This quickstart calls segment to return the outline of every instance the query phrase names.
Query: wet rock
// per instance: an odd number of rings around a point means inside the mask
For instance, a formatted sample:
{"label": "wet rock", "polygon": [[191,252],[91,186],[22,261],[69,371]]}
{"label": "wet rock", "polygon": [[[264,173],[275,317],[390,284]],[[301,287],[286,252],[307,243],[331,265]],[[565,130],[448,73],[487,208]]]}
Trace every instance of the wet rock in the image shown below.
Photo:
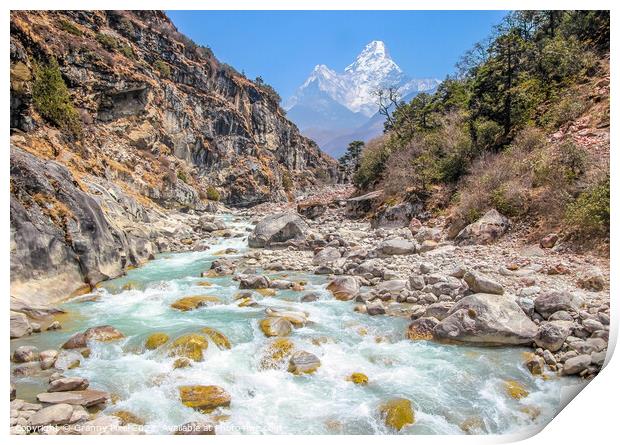
{"label": "wet rock", "polygon": [[516,381],[512,380],[504,381],[504,390],[508,396],[514,399],[519,400],[529,395],[528,391],[524,388],[522,384]]}
{"label": "wet rock", "polygon": [[498,283],[483,275],[479,273],[470,271],[464,275],[463,279],[467,284],[470,290],[475,293],[497,294],[500,295],[504,293],[503,287]]}
{"label": "wet rock", "polygon": [[133,413],[129,411],[123,410],[112,412],[111,415],[120,418],[120,425],[124,426],[129,424],[140,425],[144,425],[145,421]]}
{"label": "wet rock", "polygon": [[193,385],[191,386],[183,386],[179,387],[180,398],[182,403],[184,405],[204,413],[208,413],[219,407],[226,407],[230,406],[231,400],[231,396],[221,387],[213,385],[206,386],[202,385]]}
{"label": "wet rock", "polygon": [[205,334],[221,349],[231,349],[231,344],[228,338],[224,334],[217,330],[209,327],[201,328],[201,332]]}
{"label": "wet rock", "polygon": [[578,374],[589,366],[591,362],[591,356],[587,354],[583,354],[569,359],[565,361],[562,371],[563,375],[571,375]]}
{"label": "wet rock", "polygon": [[239,286],[240,289],[262,289],[269,288],[270,282],[269,278],[265,276],[261,275],[245,275],[240,277]]}
{"label": "wet rock", "polygon": [[386,313],[386,310],[381,300],[377,299],[370,301],[366,301],[365,306],[366,304],[366,313],[371,316],[378,315],[382,315]]}
{"label": "wet rock", "polygon": [[55,320],[45,329],[48,331],[58,330],[62,329],[62,327],[59,321]]}
{"label": "wet rock", "polygon": [[73,369],[79,366],[83,357],[81,354],[75,351],[60,351],[58,355],[54,364],[54,368],[61,370]]}
{"label": "wet rock", "polygon": [[199,295],[197,296],[192,296],[184,297],[172,303],[171,306],[173,308],[184,312],[194,310],[206,306],[210,303],[218,303],[220,302],[219,298],[213,296],[205,295]]}
{"label": "wet rock", "polygon": [[53,380],[49,385],[47,391],[50,392],[59,392],[66,391],[83,390],[87,389],[89,385],[89,381],[87,379],[79,377],[65,377],[59,379]]}
{"label": "wet rock", "polygon": [[315,372],[321,365],[319,358],[313,354],[305,351],[297,351],[290,357],[288,371],[294,374],[309,374]]}
{"label": "wet rock", "polygon": [[309,292],[302,297],[300,301],[303,302],[313,302],[319,300],[320,297],[318,293],[314,292]]}
{"label": "wet rock", "polygon": [[197,334],[186,334],[178,338],[172,343],[171,348],[172,355],[177,356],[185,357],[194,361],[199,362],[203,360],[203,350],[208,349],[208,341],[204,336]]}
{"label": "wet rock", "polygon": [[38,374],[41,372],[41,368],[38,362],[28,362],[18,365],[13,368],[12,374],[15,376],[19,376],[21,377],[26,376],[30,376]]}
{"label": "wet rock", "polygon": [[509,220],[494,209],[492,209],[477,221],[469,225],[459,232],[455,239],[456,244],[461,245],[489,244],[495,241],[503,235],[509,227]]}
{"label": "wet rock", "polygon": [[277,338],[268,346],[260,361],[260,369],[278,369],[289,359],[293,352],[294,348],[294,344],[289,339],[283,338]]}
{"label": "wet rock", "polygon": [[55,363],[58,356],[59,352],[55,350],[44,350],[39,355],[40,365],[43,370],[49,369],[53,367]]}
{"label": "wet rock", "polygon": [[543,323],[539,326],[538,331],[534,339],[537,346],[550,351],[553,352],[560,350],[566,339],[572,332],[573,328],[573,321],[551,321],[549,322]]}
{"label": "wet rock", "polygon": [[438,324],[434,330],[435,336],[442,339],[479,344],[530,344],[537,332],[537,327],[523,312],[511,296],[488,294],[474,294],[462,298],[451,309],[447,317]]}
{"label": "wet rock", "polygon": [[541,357],[535,354],[530,354],[524,364],[527,369],[529,370],[532,375],[542,375],[544,370],[545,360]]}
{"label": "wet rock", "polygon": [[486,426],[482,417],[470,417],[464,420],[459,426],[461,430],[467,434],[481,434],[487,432]]}
{"label": "wet rock", "polygon": [[19,338],[32,333],[32,328],[28,319],[24,314],[18,312],[10,311],[10,338]]}
{"label": "wet rock", "polygon": [[407,331],[407,338],[411,340],[432,340],[434,336],[434,330],[439,322],[436,318],[428,317],[423,317],[417,319],[410,324]]}
{"label": "wet rock", "polygon": [[276,336],[281,337],[287,336],[291,333],[292,329],[292,324],[287,320],[283,318],[279,317],[268,317],[268,318],[261,320],[259,324],[260,328],[264,334],[268,337],[272,337]]}
{"label": "wet rock", "polygon": [[414,412],[410,401],[403,398],[395,398],[383,403],[379,408],[380,413],[384,420],[385,425],[398,431],[400,431],[404,426],[412,424],[415,422]]}
{"label": "wet rock", "polygon": [[106,342],[118,340],[124,338],[124,335],[117,329],[112,326],[105,325],[103,326],[99,326],[87,329],[84,333],[85,337],[87,341],[93,341]]}
{"label": "wet rock", "polygon": [[536,311],[544,317],[547,318],[554,313],[558,311],[576,312],[581,304],[578,298],[566,292],[552,291],[537,297],[534,302]]}
{"label": "wet rock", "polygon": [[87,340],[85,334],[80,332],[73,335],[62,345],[62,349],[75,349],[82,348],[87,346]]}
{"label": "wet rock", "polygon": [[39,359],[39,353],[37,348],[34,346],[27,345],[29,346],[21,346],[15,349],[12,355],[12,360],[16,363],[23,363],[35,361]]}
{"label": "wet rock", "polygon": [[63,403],[59,403],[43,408],[32,415],[31,415],[28,421],[28,424],[33,427],[38,427],[48,425],[61,425],[70,423],[74,408],[71,404]]}
{"label": "wet rock", "polygon": [[296,327],[302,327],[307,323],[308,319],[308,314],[304,312],[298,311],[283,310],[279,309],[271,308],[266,308],[265,313],[270,317],[283,318],[287,320]]}
{"label": "wet rock", "polygon": [[61,404],[80,405],[86,407],[93,406],[104,403],[110,398],[110,394],[104,391],[88,389],[84,390],[59,392],[51,392],[41,393],[37,395],[37,400],[43,403],[56,404]]}
{"label": "wet rock", "polygon": [[416,253],[417,247],[415,243],[411,241],[404,239],[391,239],[383,242],[379,245],[378,250],[381,254],[386,255],[407,255]]}
{"label": "wet rock", "polygon": [[346,379],[349,381],[353,382],[354,384],[364,386],[368,384],[368,378],[365,374],[358,372],[354,372]]}
{"label": "wet rock", "polygon": [[288,212],[269,216],[260,221],[248,238],[248,246],[254,248],[261,248],[268,247],[274,243],[280,243],[292,240],[303,241],[309,229],[308,225],[296,213]]}
{"label": "wet rock", "polygon": [[153,333],[146,339],[145,344],[145,348],[148,350],[154,350],[168,342],[169,336],[165,333],[158,332],[160,333]]}
{"label": "wet rock", "polygon": [[340,276],[335,278],[328,284],[327,288],[332,294],[336,299],[346,301],[354,299],[359,293],[359,286],[358,282],[354,277],[348,276]]}
{"label": "wet rock", "polygon": [[186,357],[181,357],[174,360],[173,365],[173,369],[178,369],[185,368],[191,366],[191,360]]}
{"label": "wet rock", "polygon": [[292,281],[284,280],[277,279],[275,280],[270,280],[269,285],[270,288],[274,289],[285,290],[292,289],[295,283],[291,282]]}
{"label": "wet rock", "polygon": [[179,426],[175,430],[175,435],[215,435],[215,426],[211,423],[199,421],[192,421]]}

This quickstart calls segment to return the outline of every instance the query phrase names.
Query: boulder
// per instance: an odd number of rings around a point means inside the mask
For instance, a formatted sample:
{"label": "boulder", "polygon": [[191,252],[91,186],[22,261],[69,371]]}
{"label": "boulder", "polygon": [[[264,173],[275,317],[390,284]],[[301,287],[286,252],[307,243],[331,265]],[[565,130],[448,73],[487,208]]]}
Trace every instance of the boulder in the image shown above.
{"label": "boulder", "polygon": [[354,372],[346,379],[357,385],[361,385],[363,386],[367,385],[369,380],[367,376],[365,374],[358,372]]}
{"label": "boulder", "polygon": [[57,404],[63,404],[78,405],[88,407],[104,403],[110,398],[110,394],[104,391],[88,389],[84,390],[59,392],[51,392],[41,393],[37,395],[37,399],[42,403]]}
{"label": "boulder", "polygon": [[294,344],[289,340],[285,338],[277,338],[267,347],[260,361],[260,369],[278,369],[289,359],[294,349]]}
{"label": "boulder", "polygon": [[576,312],[581,304],[579,298],[566,292],[556,291],[551,291],[538,296],[534,301],[536,311],[544,317],[546,318],[558,311]]}
{"label": "boulder", "polygon": [[13,351],[12,358],[13,362],[18,363],[23,363],[30,362],[38,360],[39,356],[38,349],[34,346],[26,345],[28,346],[20,346]]}
{"label": "boulder", "polygon": [[70,423],[74,408],[71,404],[63,403],[59,403],[41,409],[38,411],[32,414],[28,420],[28,424],[33,427],[40,427],[48,425],[62,425]]}
{"label": "boulder", "polygon": [[359,293],[359,286],[358,282],[354,277],[348,276],[340,276],[335,278],[328,284],[327,288],[332,294],[336,299],[346,301],[354,299]]}
{"label": "boulder", "polygon": [[302,297],[300,301],[303,302],[313,302],[319,300],[320,297],[318,293],[314,292],[309,292]]}
{"label": "boulder", "polygon": [[213,385],[206,386],[200,385],[193,385],[191,386],[183,386],[179,387],[180,397],[181,401],[184,405],[204,413],[208,413],[219,407],[226,407],[230,406],[231,398],[229,394],[221,387]]}
{"label": "boulder", "polygon": [[60,351],[54,363],[54,368],[61,370],[66,370],[75,368],[79,366],[83,357],[81,354],[75,351],[70,351],[64,350]]}
{"label": "boulder", "polygon": [[439,302],[430,304],[426,309],[425,314],[424,312],[424,317],[433,318],[440,321],[447,317],[450,311],[454,304],[453,302],[449,301],[441,301]]}
{"label": "boulder", "polygon": [[404,202],[399,204],[382,209],[375,213],[375,214],[371,220],[371,227],[375,229],[378,228],[400,228],[407,227],[411,219],[415,214],[419,213],[422,208],[421,204],[414,205],[408,202]]}
{"label": "boulder", "polygon": [[269,278],[265,276],[261,275],[244,275],[240,277],[239,284],[239,289],[262,289],[269,288],[270,282]]}
{"label": "boulder", "polygon": [[407,288],[407,280],[393,279],[394,280],[389,280],[381,282],[374,288],[376,292],[380,294],[383,293],[388,293],[394,295],[398,294],[402,291]]}
{"label": "boulder", "polygon": [[557,242],[559,238],[558,234],[554,233],[550,233],[542,238],[540,242],[540,247],[543,248],[549,249],[554,247]]}
{"label": "boulder", "polygon": [[591,363],[591,356],[587,354],[583,354],[575,357],[569,358],[564,364],[562,371],[563,375],[573,375],[579,373],[588,367]]}
{"label": "boulder", "polygon": [[412,406],[409,400],[402,398],[395,398],[383,403],[379,408],[380,413],[384,420],[385,425],[398,431],[400,431],[404,426],[412,424],[415,422],[415,418]]}
{"label": "boulder", "polygon": [[566,339],[572,332],[573,328],[573,321],[551,321],[549,322],[541,323],[539,326],[538,331],[534,339],[537,346],[550,351],[555,352],[560,350]]}
{"label": "boulder", "polygon": [[84,333],[85,337],[87,341],[94,341],[105,342],[117,340],[124,338],[124,335],[117,329],[113,327],[108,325],[99,326],[87,329]]}
{"label": "boulder", "polygon": [[338,249],[334,247],[325,247],[325,248],[316,253],[313,258],[312,263],[314,265],[321,266],[325,266],[330,264],[340,259],[341,255]]}
{"label": "boulder", "polygon": [[164,344],[169,341],[169,336],[165,333],[154,333],[150,335],[147,339],[145,343],[145,349],[152,350],[156,349]]}
{"label": "boulder", "polygon": [[461,245],[490,244],[495,241],[505,233],[509,226],[509,220],[494,209],[490,210],[477,221],[467,226],[459,232],[455,239],[456,244]]}
{"label": "boulder", "polygon": [[605,287],[606,282],[605,277],[603,273],[599,271],[592,271],[578,281],[578,286],[583,289],[594,292],[602,291]]}
{"label": "boulder", "polygon": [[79,390],[83,390],[87,389],[89,385],[89,381],[87,379],[80,377],[64,377],[52,381],[49,385],[47,391],[50,392],[58,392]]}
{"label": "boulder", "polygon": [[268,317],[268,318],[261,320],[259,324],[260,328],[264,334],[268,337],[275,337],[273,336],[282,337],[287,336],[291,333],[292,329],[292,325],[289,321],[284,318],[278,317]]}
{"label": "boulder", "polygon": [[87,346],[87,340],[85,335],[81,332],[73,334],[62,346],[61,345],[62,349],[76,349],[83,348]]}
{"label": "boulder", "polygon": [[198,362],[203,360],[203,350],[208,349],[208,341],[204,336],[197,334],[186,334],[176,339],[171,345],[172,349],[171,351],[173,356],[178,356],[187,358],[192,360]]}
{"label": "boulder", "polygon": [[287,320],[296,327],[302,327],[307,323],[308,319],[308,314],[304,312],[298,311],[285,310],[270,308],[266,308],[265,313],[270,317],[276,317],[283,318]]}
{"label": "boulder", "polygon": [[381,199],[383,194],[382,190],[377,190],[358,197],[351,198],[346,200],[346,211],[349,216],[354,217],[361,217],[371,211],[373,207],[379,203]]}
{"label": "boulder", "polygon": [[205,334],[215,343],[218,348],[223,349],[231,349],[231,344],[228,338],[224,334],[217,330],[209,327],[201,328],[201,332]]}
{"label": "boulder", "polygon": [[504,293],[503,287],[500,284],[481,274],[476,272],[469,271],[464,275],[463,279],[467,284],[470,290],[475,293],[497,294],[500,295]]}
{"label": "boulder", "polygon": [[432,340],[434,336],[434,330],[439,322],[436,318],[430,317],[422,317],[412,322],[409,326],[406,334],[408,339],[413,340]]}
{"label": "boulder", "polygon": [[297,212],[301,215],[309,219],[313,220],[324,214],[327,209],[327,205],[322,203],[314,202],[308,203],[299,203],[297,206]]}
{"label": "boulder", "polygon": [[415,243],[409,240],[403,239],[391,239],[383,242],[379,245],[378,250],[381,254],[386,255],[404,255],[415,254],[417,247]]}
{"label": "boulder", "polygon": [[59,354],[58,350],[44,350],[39,355],[40,365],[43,370],[49,369],[54,366],[56,361]]}
{"label": "boulder", "polygon": [[297,351],[290,357],[288,371],[294,374],[309,374],[315,372],[321,365],[319,358],[313,354],[305,351]]}
{"label": "boulder", "polygon": [[18,312],[10,311],[10,338],[19,338],[32,333],[32,328],[28,319],[24,314]]}
{"label": "boulder", "polygon": [[384,307],[382,302],[380,299],[376,299],[371,301],[366,301],[365,306],[366,304],[366,313],[371,316],[378,315],[382,315],[386,313],[385,307]]}
{"label": "boulder", "polygon": [[522,344],[527,344],[532,342],[537,332],[537,326],[527,317],[513,298],[509,296],[489,294],[472,294],[461,299],[452,307],[447,317],[438,324],[434,330],[435,338],[485,345]]}
{"label": "boulder", "polygon": [[194,310],[207,305],[210,303],[216,303],[220,302],[219,298],[214,296],[204,295],[199,295],[197,296],[190,296],[179,299],[172,303],[171,306],[173,308],[184,312]]}
{"label": "boulder", "polygon": [[299,241],[304,240],[309,229],[308,225],[301,218],[297,213],[287,212],[269,216],[261,220],[256,226],[248,238],[248,246],[254,248],[261,248],[268,247],[274,243],[281,243],[291,240],[295,240]]}

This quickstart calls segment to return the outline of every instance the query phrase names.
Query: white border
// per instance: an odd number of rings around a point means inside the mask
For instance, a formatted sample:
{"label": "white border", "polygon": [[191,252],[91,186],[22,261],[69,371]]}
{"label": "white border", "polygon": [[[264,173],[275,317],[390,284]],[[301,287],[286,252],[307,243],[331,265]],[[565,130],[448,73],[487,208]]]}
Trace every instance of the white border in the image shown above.
{"label": "white border", "polygon": [[[3,5],[4,13],[0,22],[5,43],[3,48],[5,64],[2,71],[2,104],[3,140],[9,141],[9,46],[9,9],[122,9],[200,9],[223,10],[243,9],[334,10],[344,9],[391,10],[486,10],[535,9],[612,9],[612,49],[618,49],[618,31],[615,6],[611,1],[592,0],[585,2],[570,0],[563,1],[463,0],[406,1],[386,0],[312,0],[287,1],[281,0],[228,0],[224,2],[179,0],[173,1],[100,0],[73,2],[65,0],[45,1],[27,0]],[[605,444],[612,441],[619,429],[618,408],[620,365],[615,358],[543,431],[529,438],[518,436],[357,436],[352,439],[361,444],[374,444],[378,441],[448,444],[455,443],[502,443],[525,439],[527,444]],[[2,166],[2,191],[0,200],[4,217],[0,223],[1,243],[0,271],[4,290],[1,299],[3,307],[0,311],[5,314],[9,311],[9,173],[9,148],[7,143],[0,151]],[[338,436],[271,436],[267,438],[252,436],[243,439],[258,443],[283,444],[293,441],[300,444],[312,443],[318,440],[327,444],[344,442],[353,438]],[[107,443],[111,437],[92,436],[88,439],[82,436],[9,436],[10,443],[26,443],[43,442],[52,444],[81,443],[88,440],[98,443]],[[203,440],[231,443],[240,436],[216,436],[202,439],[198,436],[131,436],[131,441],[160,444],[178,440],[185,443]],[[612,330],[610,336],[610,351],[614,348],[617,338],[619,312],[616,303],[612,301]],[[617,257],[617,232],[612,228],[611,270],[618,270]],[[615,52],[612,56],[611,91],[616,91],[618,73],[617,58]],[[2,351],[5,361],[9,355],[9,325],[4,323]],[[8,401],[4,401],[0,421],[4,435],[8,435]],[[612,208],[618,208],[618,180],[612,173]],[[618,155],[611,150],[611,172],[618,173]],[[611,274],[612,290],[617,288],[619,276]],[[9,373],[3,371],[2,376],[5,388],[9,386]],[[616,101],[612,100],[611,121],[615,123]],[[616,142],[617,124],[611,127],[611,140]]]}

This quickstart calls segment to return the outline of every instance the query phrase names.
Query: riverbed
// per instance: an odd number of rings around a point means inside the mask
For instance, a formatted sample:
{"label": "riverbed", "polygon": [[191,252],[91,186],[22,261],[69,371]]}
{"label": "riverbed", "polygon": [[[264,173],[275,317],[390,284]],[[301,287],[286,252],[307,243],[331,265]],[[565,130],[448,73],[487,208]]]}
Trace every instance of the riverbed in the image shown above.
{"label": "riverbed", "polygon": [[[336,301],[326,289],[326,276],[295,272],[268,273],[269,277],[306,282],[305,291],[278,290],[275,297],[255,296],[258,307],[239,307],[233,296],[240,291],[232,277],[200,278],[201,272],[208,270],[212,261],[223,256],[231,258],[240,257],[248,250],[246,237],[218,239],[205,251],[164,254],[120,278],[103,283],[90,298],[81,297],[61,306],[69,315],[62,318],[63,330],[50,331],[11,341],[11,350],[21,345],[35,345],[39,350],[56,349],[73,334],[89,327],[110,324],[124,333],[126,338],[118,342],[92,344],[90,357],[83,360],[81,366],[65,372],[66,376],[80,376],[89,379],[91,388],[111,392],[114,402],[106,405],[104,412],[127,410],[144,420],[146,433],[167,433],[176,426],[195,420],[215,421],[217,433],[362,434],[394,434],[385,426],[377,407],[389,398],[402,397],[412,401],[416,422],[402,429],[399,434],[464,434],[464,429],[476,433],[518,433],[527,428],[548,423],[560,409],[563,390],[575,385],[576,379],[534,376],[523,365],[525,348],[488,348],[438,344],[427,341],[410,341],[404,336],[410,319],[362,314],[353,311],[354,302]],[[262,369],[260,360],[271,341],[258,327],[267,307],[306,311],[310,321],[306,326],[294,329],[290,337],[297,350],[305,350],[318,356],[322,364],[314,374],[298,376],[281,369]],[[221,349],[211,342],[203,360],[187,368],[173,369],[174,360],[165,349],[145,350],[144,341],[153,332],[165,332],[173,339],[183,334],[199,332],[204,327],[214,328],[228,337],[233,348]],[[178,386],[191,384],[222,386],[231,396],[231,405],[206,415],[184,406],[179,399]],[[14,379],[19,397],[34,400],[37,393],[46,391],[47,380],[35,376]],[[192,311],[181,312],[169,307],[176,299],[192,295],[211,295],[221,300]],[[517,381],[528,391],[528,396],[519,400],[511,398],[505,390],[505,381]],[[368,375],[369,384],[360,387],[347,379],[354,371]],[[228,226],[244,231],[250,224],[227,215],[222,217]],[[300,302],[301,296],[310,291],[318,292],[320,299],[313,302]],[[236,253],[226,254],[225,249],[236,249]]]}

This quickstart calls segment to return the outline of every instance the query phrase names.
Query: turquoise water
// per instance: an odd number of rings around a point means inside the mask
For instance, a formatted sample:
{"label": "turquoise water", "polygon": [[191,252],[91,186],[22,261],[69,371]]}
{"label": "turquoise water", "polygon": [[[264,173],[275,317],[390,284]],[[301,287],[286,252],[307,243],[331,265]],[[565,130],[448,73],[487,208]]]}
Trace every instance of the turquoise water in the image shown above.
{"label": "turquoise water", "polygon": [[[574,382],[567,379],[533,377],[522,364],[523,348],[479,348],[410,341],[404,338],[408,320],[381,316],[372,317],[354,312],[353,303],[333,300],[325,289],[325,277],[308,274],[282,272],[270,276],[307,281],[306,291],[319,291],[321,300],[310,303],[298,302],[305,292],[279,291],[275,297],[254,296],[260,307],[239,308],[232,299],[239,286],[229,277],[200,279],[200,272],[208,270],[218,251],[231,247],[239,250],[238,256],[248,249],[246,238],[221,239],[207,251],[163,255],[121,278],[107,282],[96,291],[96,301],[70,302],[62,307],[72,314],[63,324],[63,330],[38,334],[12,342],[12,348],[22,344],[34,344],[40,349],[57,348],[72,334],[92,326],[111,324],[124,333],[127,338],[118,342],[92,345],[92,355],[79,367],[64,374],[88,377],[93,388],[106,390],[119,397],[117,404],[108,406],[105,411],[129,410],[145,420],[147,433],[166,433],[174,426],[194,420],[217,420],[217,434],[236,433],[374,434],[394,432],[385,427],[377,411],[378,404],[390,398],[403,397],[412,400],[417,423],[401,429],[400,434],[462,434],[460,423],[475,417],[487,433],[515,433],[533,425],[546,423],[558,412],[562,387]],[[272,340],[265,337],[257,325],[268,306],[308,312],[310,324],[294,330],[290,337],[297,348],[311,352],[320,358],[322,365],[312,376],[295,376],[284,369],[262,370],[259,365],[264,350]],[[173,360],[165,349],[144,351],[144,340],[153,332],[166,332],[173,338],[186,333],[197,332],[204,327],[215,328],[227,336],[234,347],[221,351],[211,342],[203,361],[186,368],[173,370]],[[188,384],[219,385],[232,395],[231,407],[205,415],[183,406],[178,398],[178,386]],[[169,307],[176,299],[190,295],[215,295],[222,302],[185,313]],[[507,397],[504,388],[505,380],[517,380],[529,391],[529,396],[518,401]],[[353,372],[364,372],[369,378],[368,386],[357,386],[345,379]],[[15,381],[35,392],[41,380],[33,377]],[[542,412],[534,421],[524,411],[532,407]],[[228,224],[243,230],[249,225],[227,219]],[[211,281],[212,287],[198,286],[201,281]],[[130,282],[134,289],[122,290]]]}

